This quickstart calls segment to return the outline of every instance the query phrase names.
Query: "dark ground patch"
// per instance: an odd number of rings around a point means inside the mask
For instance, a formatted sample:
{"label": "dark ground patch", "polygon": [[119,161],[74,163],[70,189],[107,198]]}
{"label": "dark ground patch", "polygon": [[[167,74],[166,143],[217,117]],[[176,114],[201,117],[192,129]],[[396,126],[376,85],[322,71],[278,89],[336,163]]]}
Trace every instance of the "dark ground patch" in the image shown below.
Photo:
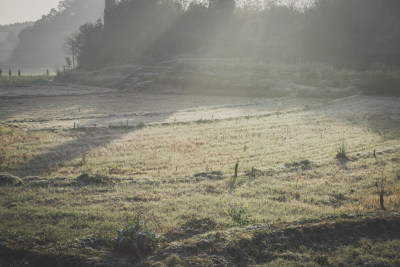
{"label": "dark ground patch", "polygon": [[[188,221],[179,228],[164,234],[163,243],[153,256],[139,259],[133,255],[121,255],[115,252],[109,240],[102,240],[94,238],[87,238],[55,244],[54,250],[44,252],[37,249],[29,250],[10,246],[8,241],[0,242],[0,264],[7,266],[11,265],[16,266],[26,265],[33,266],[153,266],[157,265],[178,266],[231,266],[268,265],[286,264],[292,262],[296,266],[316,266],[353,264],[362,263],[369,258],[360,252],[367,254],[386,250],[382,257],[375,255],[376,260],[372,259],[371,263],[381,264],[388,263],[393,265],[400,261],[396,242],[400,243],[400,214],[394,213],[377,213],[366,215],[337,217],[318,221],[302,222],[272,226],[260,225],[255,225],[244,228],[232,228],[224,230],[211,218],[195,218]],[[343,251],[346,255],[345,261],[338,260],[337,251]]]}
{"label": "dark ground patch", "polygon": [[15,176],[5,173],[1,174],[0,175],[0,186],[15,186],[22,185],[22,180],[19,178]]}

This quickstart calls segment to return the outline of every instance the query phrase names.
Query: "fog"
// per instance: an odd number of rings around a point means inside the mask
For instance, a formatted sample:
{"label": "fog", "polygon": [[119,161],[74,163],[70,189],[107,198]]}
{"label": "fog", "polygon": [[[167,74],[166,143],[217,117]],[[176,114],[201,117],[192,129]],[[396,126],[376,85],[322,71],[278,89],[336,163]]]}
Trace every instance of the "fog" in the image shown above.
{"label": "fog", "polygon": [[78,30],[80,25],[89,22],[94,22],[98,19],[101,19],[104,6],[103,1],[93,0],[78,0],[74,1],[67,0],[59,2],[57,8],[52,9],[40,19],[24,29],[14,27],[12,31],[3,38],[0,44],[5,48],[0,50],[0,67],[7,68],[18,68],[30,73],[41,72],[46,69],[52,69],[60,68],[65,61],[65,53],[63,49],[65,38]]}

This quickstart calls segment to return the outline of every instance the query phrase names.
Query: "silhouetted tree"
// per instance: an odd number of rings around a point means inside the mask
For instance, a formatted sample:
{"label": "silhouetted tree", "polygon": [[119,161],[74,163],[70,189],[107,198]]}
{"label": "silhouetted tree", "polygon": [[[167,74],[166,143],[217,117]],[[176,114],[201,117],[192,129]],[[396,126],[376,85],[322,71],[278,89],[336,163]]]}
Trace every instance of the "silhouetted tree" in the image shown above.
{"label": "silhouetted tree", "polygon": [[77,40],[78,36],[77,34],[73,34],[72,36],[66,38],[65,41],[63,49],[67,54],[72,56],[72,65],[75,70],[76,67],[76,57],[78,53],[78,49]]}

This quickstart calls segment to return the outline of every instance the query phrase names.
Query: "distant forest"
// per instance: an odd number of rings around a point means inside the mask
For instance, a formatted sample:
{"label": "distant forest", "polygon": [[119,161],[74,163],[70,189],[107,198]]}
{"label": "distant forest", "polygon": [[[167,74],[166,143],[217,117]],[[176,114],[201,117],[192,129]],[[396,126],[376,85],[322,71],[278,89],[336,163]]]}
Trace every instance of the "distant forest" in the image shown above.
{"label": "distant forest", "polygon": [[115,64],[132,63],[154,63],[185,55],[202,57],[235,58],[252,58],[269,62],[293,63],[298,62],[327,62],[335,65],[363,69],[380,64],[388,66],[400,66],[400,0],[316,0],[313,4],[303,8],[293,5],[282,5],[274,1],[262,1],[263,5],[245,5],[237,6],[234,0],[210,0],[203,2],[164,0],[105,0],[104,19],[82,25],[78,33],[70,38],[70,53],[76,54],[79,67],[86,69],[92,69]]}
{"label": "distant forest", "polygon": [[80,25],[85,23],[97,21],[102,15],[104,8],[104,2],[101,0],[61,0],[57,8],[53,8],[48,14],[43,16],[31,26],[27,27],[20,32],[18,36],[18,43],[9,61],[12,64],[20,68],[41,66],[49,68],[53,68],[57,65],[65,64],[65,60],[66,54],[63,50],[66,37],[77,31]]}

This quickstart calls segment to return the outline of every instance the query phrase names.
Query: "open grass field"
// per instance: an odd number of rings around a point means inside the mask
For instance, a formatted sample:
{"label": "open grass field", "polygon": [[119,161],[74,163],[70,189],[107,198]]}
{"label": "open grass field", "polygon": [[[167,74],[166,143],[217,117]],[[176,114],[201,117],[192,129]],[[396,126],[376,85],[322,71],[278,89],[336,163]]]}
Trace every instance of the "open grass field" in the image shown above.
{"label": "open grass field", "polygon": [[[136,93],[120,90],[62,85],[55,87],[41,86],[26,88],[0,89],[0,172],[4,173],[0,178],[0,265],[83,265],[234,266],[316,266],[320,265],[351,266],[399,266],[400,260],[400,99],[393,97],[370,97],[357,95],[340,99],[304,98],[285,97],[281,98],[234,97],[173,94]],[[161,243],[153,255],[139,257],[118,252],[113,244],[119,230],[139,214],[160,237]],[[342,158],[336,158],[340,149]],[[235,164],[239,173],[235,177]]]}

